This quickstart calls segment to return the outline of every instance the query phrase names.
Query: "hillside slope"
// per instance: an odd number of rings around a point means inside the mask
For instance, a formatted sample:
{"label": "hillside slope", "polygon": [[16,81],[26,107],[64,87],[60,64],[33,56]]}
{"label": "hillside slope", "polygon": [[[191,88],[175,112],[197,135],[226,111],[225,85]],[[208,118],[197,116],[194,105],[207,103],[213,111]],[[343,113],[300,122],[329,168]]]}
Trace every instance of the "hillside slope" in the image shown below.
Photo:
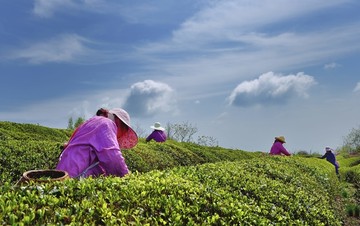
{"label": "hillside slope", "polygon": [[54,129],[34,125],[0,122],[0,185],[0,225],[42,225],[46,224],[65,225],[71,224],[108,225],[279,225],[345,225],[344,208],[340,193],[340,186],[332,165],[318,158],[286,157],[270,156],[263,153],[257,153],[214,147],[206,147],[190,143],[181,143],[170,140],[164,143],[146,142],[142,138],[135,148],[122,151],[132,174],[123,178],[111,177],[89,178],[81,180],[71,179],[59,182],[13,187],[23,172],[33,169],[46,169],[55,167],[61,152],[60,145],[70,137],[71,131]]}
{"label": "hillside slope", "polygon": [[58,183],[36,184],[13,189],[7,183],[1,188],[0,211],[0,224],[10,225],[21,222],[25,225],[43,225],[47,224],[66,225],[70,224],[83,225],[262,225],[342,225],[341,206],[334,198],[336,194],[337,181],[332,169],[323,161],[314,158],[303,164],[299,158],[264,157],[228,162],[209,163],[195,166],[177,167],[170,169],[139,174],[135,173],[123,178],[111,177],[77,180],[71,179]]}
{"label": "hillside slope", "polygon": [[62,142],[66,141],[71,134],[71,131],[63,129],[50,128],[38,125],[17,123],[4,121],[0,121],[0,140],[20,140],[24,141],[31,140],[43,141]]}
{"label": "hillside slope", "polygon": [[[0,183],[9,180],[13,182],[19,179],[25,171],[36,169],[51,169],[55,168],[62,150],[60,148],[64,142],[68,140],[72,132],[68,130],[56,129],[49,128],[37,125],[6,122],[0,122],[0,155],[5,157],[0,159]],[[227,149],[220,147],[206,147],[191,143],[181,143],[171,140],[164,143],[160,143],[152,142],[146,143],[144,139],[139,139],[138,145],[132,149],[122,150],[123,155],[129,168],[131,171],[146,172],[153,170],[161,170],[179,166],[187,166],[213,162],[226,161],[232,161],[253,158],[261,153],[252,153],[240,150]]]}

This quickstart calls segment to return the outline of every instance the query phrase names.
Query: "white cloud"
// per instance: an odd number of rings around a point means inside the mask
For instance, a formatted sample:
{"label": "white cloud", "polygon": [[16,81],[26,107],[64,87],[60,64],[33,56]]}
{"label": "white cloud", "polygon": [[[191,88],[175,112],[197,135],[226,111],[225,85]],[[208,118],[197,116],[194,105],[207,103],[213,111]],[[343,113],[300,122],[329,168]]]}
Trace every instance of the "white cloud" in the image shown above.
{"label": "white cloud", "polygon": [[116,10],[113,4],[107,1],[99,0],[35,0],[34,4],[33,13],[37,16],[44,18],[49,18],[53,16],[57,12],[64,12],[67,10],[78,10],[95,12],[102,13]]}
{"label": "white cloud", "polygon": [[45,42],[36,43],[26,48],[16,50],[10,53],[10,58],[15,59],[24,59],[31,63],[35,64],[39,64],[51,62],[67,62],[71,61],[75,59],[78,60],[78,57],[87,55],[90,50],[85,46],[85,42],[90,42],[82,37],[78,35],[74,34],[67,34],[58,36]]}
{"label": "white cloud", "polygon": [[324,65],[324,69],[333,69],[341,66],[341,65],[334,62],[327,64]]}
{"label": "white cloud", "polygon": [[325,2],[321,0],[292,1],[282,0],[249,1],[229,0],[231,1],[211,1],[208,7],[204,8],[188,20],[183,23],[180,29],[174,32],[174,38],[175,42],[186,43],[196,42],[197,44],[208,42],[205,40],[216,40],[220,41],[224,39],[238,41],[238,37],[245,33],[259,29],[263,26],[270,24],[287,20],[294,18],[304,13],[309,13],[342,3],[347,0],[339,1],[333,0]]}
{"label": "white cloud", "polygon": [[168,1],[159,0],[155,0],[150,3],[142,1],[115,1],[93,0],[35,0],[33,10],[34,15],[44,18],[51,18],[57,13],[66,13],[76,11],[95,13],[108,15],[111,14],[118,15],[130,23],[139,23],[163,22],[165,21],[156,15],[164,15],[168,13],[170,17],[172,13],[171,11],[174,4]]}
{"label": "white cloud", "polygon": [[[300,27],[302,26],[301,21],[315,15],[317,10],[323,10],[328,7],[336,6],[348,1],[303,1],[290,2],[282,0],[264,1],[260,4],[256,1],[240,1],[211,1],[208,7],[200,10],[192,17],[184,22],[178,29],[174,31],[171,38],[162,42],[148,43],[142,46],[137,46],[137,53],[144,62],[150,61],[148,68],[156,74],[167,74],[169,83],[179,90],[190,90],[194,93],[200,89],[196,88],[201,85],[203,93],[212,93],[216,91],[212,87],[221,87],[227,83],[233,83],[242,79],[249,79],[249,75],[258,74],[268,71],[293,71],[311,66],[323,65],[332,56],[340,57],[360,49],[358,22],[341,25],[337,27],[326,24],[318,29],[294,29],[286,23],[290,20],[299,21]],[[186,76],[190,76],[192,81],[190,85]],[[271,30],[272,26],[280,29]],[[160,69],[162,73],[158,73]]]}
{"label": "white cloud", "polygon": [[35,0],[34,4],[33,13],[38,16],[41,17],[48,18],[52,16],[53,16],[54,12],[60,8],[66,7],[73,7],[74,5],[73,0]]}
{"label": "white cloud", "polygon": [[155,115],[161,112],[177,112],[176,103],[174,90],[168,85],[164,83],[158,82],[151,80],[144,80],[146,81],[136,83],[131,86],[130,93],[125,102],[124,107],[136,117],[139,116],[146,117]]}
{"label": "white cloud", "polygon": [[[66,128],[68,120],[71,117],[75,118],[84,117],[87,119],[95,115],[96,112],[99,108],[104,107],[109,109],[114,108],[118,108],[122,106],[128,91],[127,89],[107,89],[103,90],[92,90],[87,92],[79,93],[64,92],[65,95],[59,98],[54,98],[42,101],[35,101],[30,104],[19,106],[12,112],[4,112],[0,111],[0,118],[10,121],[32,123],[36,124],[39,123],[42,125],[57,128]],[[44,110],[39,112],[39,108]]]}
{"label": "white cloud", "polygon": [[257,79],[250,81],[245,81],[241,83],[233,90],[231,94],[228,98],[230,105],[240,106],[261,105],[266,104],[264,105],[280,104],[284,103],[291,98],[296,97],[308,98],[308,89],[316,83],[313,77],[300,72],[295,75],[288,75],[284,76],[280,74],[275,74],[272,72],[267,73],[263,74]]}
{"label": "white cloud", "polygon": [[360,92],[360,83],[359,81],[353,91],[356,92]]}

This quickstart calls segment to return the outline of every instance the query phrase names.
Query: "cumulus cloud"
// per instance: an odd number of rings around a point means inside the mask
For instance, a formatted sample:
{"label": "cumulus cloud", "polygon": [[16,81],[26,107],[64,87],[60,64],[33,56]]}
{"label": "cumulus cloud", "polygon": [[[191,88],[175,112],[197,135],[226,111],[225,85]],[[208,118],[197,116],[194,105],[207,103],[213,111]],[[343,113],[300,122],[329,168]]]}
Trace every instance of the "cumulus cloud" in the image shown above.
{"label": "cumulus cloud", "polygon": [[360,92],[360,83],[359,81],[353,91],[356,92]]}
{"label": "cumulus cloud", "polygon": [[84,43],[89,42],[89,41],[82,37],[78,35],[74,34],[64,34],[66,35],[61,35],[47,41],[36,43],[26,48],[23,48],[19,50],[16,50],[9,54],[11,59],[24,59],[31,63],[35,64],[39,64],[51,62],[68,62],[77,59],[81,56],[87,55],[89,50]]}
{"label": "cumulus cloud", "polygon": [[300,72],[295,75],[292,74],[284,76],[280,74],[276,74],[272,72],[267,73],[263,74],[258,78],[251,81],[245,81],[239,84],[232,92],[228,99],[230,105],[239,106],[264,105],[280,104],[284,103],[291,98],[298,97],[307,98],[308,94],[307,92],[310,87],[316,84],[316,82],[313,77]]}
{"label": "cumulus cloud", "polygon": [[158,82],[151,80],[144,80],[146,81],[136,83],[131,86],[130,93],[125,102],[124,107],[127,111],[131,112],[134,117],[149,117],[162,112],[176,112],[176,101],[174,97],[174,90],[168,85],[164,83]]}

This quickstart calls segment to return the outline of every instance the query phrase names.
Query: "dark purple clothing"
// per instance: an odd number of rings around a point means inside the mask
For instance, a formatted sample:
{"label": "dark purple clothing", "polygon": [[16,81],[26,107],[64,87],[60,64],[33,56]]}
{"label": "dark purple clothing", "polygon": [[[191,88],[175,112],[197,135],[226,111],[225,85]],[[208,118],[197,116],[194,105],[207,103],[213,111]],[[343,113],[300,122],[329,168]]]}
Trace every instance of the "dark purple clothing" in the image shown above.
{"label": "dark purple clothing", "polygon": [[166,133],[164,131],[160,130],[155,130],[146,138],[146,142],[148,142],[152,140],[155,140],[157,142],[162,142],[166,141],[167,137]]}
{"label": "dark purple clothing", "polygon": [[326,153],[321,157],[319,158],[323,159],[326,158],[326,160],[335,166],[335,170],[338,175],[339,172],[338,171],[339,165],[337,161],[336,160],[335,154],[334,153],[330,151],[326,151]]}

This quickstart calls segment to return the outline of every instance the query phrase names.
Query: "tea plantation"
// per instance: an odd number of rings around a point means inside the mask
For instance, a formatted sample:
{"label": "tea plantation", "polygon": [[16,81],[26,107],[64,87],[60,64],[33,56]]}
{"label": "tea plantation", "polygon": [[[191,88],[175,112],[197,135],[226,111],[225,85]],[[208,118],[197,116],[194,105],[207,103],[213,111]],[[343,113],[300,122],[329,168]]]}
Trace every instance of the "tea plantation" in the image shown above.
{"label": "tea plantation", "polygon": [[[325,161],[314,157],[306,158],[300,156],[284,157],[274,157],[266,154],[227,149],[219,147],[207,147],[189,143],[181,143],[170,140],[164,143],[146,142],[142,139],[135,148],[122,151],[129,168],[133,173],[123,178],[112,177],[90,178],[80,180],[70,179],[60,182],[14,186],[24,171],[36,169],[54,169],[61,151],[60,146],[71,136],[71,131],[44,127],[36,125],[7,122],[0,122],[0,225],[7,225],[346,225],[349,217],[346,207],[349,193],[343,189],[343,182],[336,177],[333,166]],[[356,197],[357,182],[360,174],[358,157],[344,156],[339,157],[341,168],[341,178],[354,188]]]}

